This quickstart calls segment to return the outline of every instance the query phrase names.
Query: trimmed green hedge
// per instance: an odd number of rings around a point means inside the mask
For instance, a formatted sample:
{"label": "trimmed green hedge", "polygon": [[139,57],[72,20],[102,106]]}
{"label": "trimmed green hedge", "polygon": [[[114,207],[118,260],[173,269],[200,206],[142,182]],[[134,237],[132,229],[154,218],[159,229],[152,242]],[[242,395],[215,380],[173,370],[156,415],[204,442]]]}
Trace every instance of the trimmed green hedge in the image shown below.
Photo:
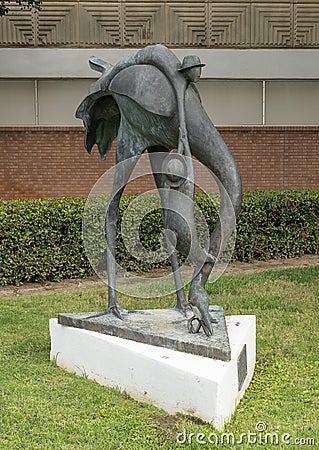
{"label": "trimmed green hedge", "polygon": [[[93,271],[86,257],[82,240],[82,217],[86,200],[82,198],[55,199],[20,201],[0,201],[0,285],[17,284],[27,281],[61,280],[65,278],[92,276]],[[233,259],[243,261],[299,256],[305,254],[319,254],[319,191],[261,191],[244,193],[242,209],[237,224],[237,237]],[[142,243],[152,251],[160,246],[158,236],[163,229],[160,213],[155,211],[147,214],[140,227]],[[165,265],[169,262],[141,263],[128,254],[121,238],[121,230],[118,226],[117,262],[129,270],[145,270]],[[212,229],[216,219],[216,211],[202,194],[196,194],[196,200]],[[136,197],[132,196],[124,196],[121,205],[120,218],[126,206]]]}
{"label": "trimmed green hedge", "polygon": [[305,254],[319,254],[319,191],[312,191],[301,190],[297,191],[270,191],[248,192],[244,194],[242,209],[237,222],[237,233],[236,244],[233,259],[241,261],[250,261],[254,259],[267,260],[274,258],[287,258],[301,256]]}
{"label": "trimmed green hedge", "polygon": [[93,274],[83,250],[81,230],[82,216],[85,199],[50,199],[46,200],[12,201],[0,201],[0,284],[17,284],[27,281],[59,280],[65,278],[83,276]]}

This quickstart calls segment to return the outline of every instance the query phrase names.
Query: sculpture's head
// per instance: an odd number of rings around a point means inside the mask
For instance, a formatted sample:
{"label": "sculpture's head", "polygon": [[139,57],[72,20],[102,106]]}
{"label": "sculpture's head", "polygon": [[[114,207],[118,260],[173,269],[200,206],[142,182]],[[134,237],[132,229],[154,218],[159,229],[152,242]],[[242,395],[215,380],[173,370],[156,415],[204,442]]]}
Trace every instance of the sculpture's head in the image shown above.
{"label": "sculpture's head", "polygon": [[189,82],[193,82],[195,83],[199,81],[201,75],[202,67],[206,65],[202,63],[199,57],[195,55],[188,55],[184,57],[182,64],[179,70]]}

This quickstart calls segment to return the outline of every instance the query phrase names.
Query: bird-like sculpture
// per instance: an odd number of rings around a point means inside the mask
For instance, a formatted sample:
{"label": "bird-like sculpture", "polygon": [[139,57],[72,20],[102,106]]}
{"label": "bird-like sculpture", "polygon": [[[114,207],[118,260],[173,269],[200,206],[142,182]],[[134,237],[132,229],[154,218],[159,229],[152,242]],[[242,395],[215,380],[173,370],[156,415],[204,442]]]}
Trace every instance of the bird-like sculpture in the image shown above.
{"label": "bird-like sculpture", "polygon": [[[164,227],[174,233],[175,242],[167,235],[168,248],[176,245],[176,249],[196,264],[190,287],[189,296],[186,300],[179,273],[177,253],[173,248],[170,256],[175,281],[177,297],[177,309],[183,313],[190,307],[194,315],[188,322],[189,332],[196,333],[202,328],[207,336],[213,335],[213,319],[209,311],[209,298],[205,286],[215,262],[234,230],[234,221],[227,219],[234,213],[237,218],[241,205],[241,181],[239,172],[233,156],[203,108],[195,83],[199,80],[203,65],[197,56],[187,55],[181,63],[172,51],[162,45],[151,45],[113,65],[93,57],[89,61],[91,68],[102,73],[100,78],[92,84],[89,92],[76,111],[76,117],[83,120],[85,129],[85,145],[88,153],[96,143],[102,159],[106,158],[113,142],[116,137],[116,168],[112,194],[106,210],[107,267],[108,275],[108,309],[100,314],[113,313],[121,320],[122,314],[117,298],[116,284],[115,241],[120,199],[136,163],[144,151],[148,150],[155,181],[160,192]],[[220,188],[220,204],[219,217],[206,248],[200,248],[194,218],[194,190],[195,182],[192,155],[209,169],[217,180]],[[120,163],[127,160],[125,165]]]}

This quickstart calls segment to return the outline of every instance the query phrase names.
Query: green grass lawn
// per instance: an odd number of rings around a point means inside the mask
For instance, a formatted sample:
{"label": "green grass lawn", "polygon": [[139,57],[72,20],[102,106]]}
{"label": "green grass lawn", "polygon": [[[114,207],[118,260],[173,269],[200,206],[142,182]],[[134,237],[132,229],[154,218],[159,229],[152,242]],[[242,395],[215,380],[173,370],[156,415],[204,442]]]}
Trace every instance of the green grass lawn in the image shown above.
{"label": "green grass lawn", "polygon": [[[217,448],[294,448],[298,445],[285,445],[289,438],[291,443],[304,443],[300,448],[319,448],[319,267],[276,271],[244,275],[225,275],[210,287],[212,303],[223,305],[227,314],[257,314],[257,362],[254,378],[230,423],[226,425],[223,436],[212,427],[198,420],[178,415],[171,416],[153,406],[142,404],[115,390],[103,387],[83,377],[77,377],[62,370],[49,361],[50,343],[47,320],[61,312],[73,312],[101,310],[105,305],[105,289],[85,290],[61,294],[50,294],[1,300],[0,319],[1,323],[0,340],[0,449],[91,450],[171,449],[186,448],[197,449],[214,448],[217,437],[225,442]],[[169,307],[174,304],[174,297],[143,301],[121,296],[122,306],[129,308]],[[239,441],[241,433],[256,432],[256,424],[264,422],[267,433],[277,433],[279,444],[262,445],[260,438],[274,439],[259,433],[250,436],[251,443],[257,438],[257,445],[249,445],[245,436],[241,442],[231,443],[232,436]],[[176,435],[183,442],[184,430],[190,443],[176,443]]]}

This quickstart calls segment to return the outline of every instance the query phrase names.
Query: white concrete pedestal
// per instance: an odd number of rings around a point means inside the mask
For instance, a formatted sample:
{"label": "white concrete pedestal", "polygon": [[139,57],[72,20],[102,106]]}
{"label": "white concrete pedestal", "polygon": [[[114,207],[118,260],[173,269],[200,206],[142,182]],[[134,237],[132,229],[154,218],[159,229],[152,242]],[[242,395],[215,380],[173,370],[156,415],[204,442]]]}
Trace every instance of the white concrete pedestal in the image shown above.
{"label": "white concrete pedestal", "polygon": [[253,375],[256,356],[256,329],[255,316],[228,316],[226,320],[232,356],[231,360],[227,362],[158,347],[82,329],[57,324],[57,319],[50,319],[51,348],[50,359],[56,359],[57,365],[77,374],[85,376],[106,386],[117,387],[126,392],[139,401],[151,403],[173,414],[178,412],[198,417],[213,424],[217,429],[221,430],[225,422],[229,421],[239,401],[249,384]]}

